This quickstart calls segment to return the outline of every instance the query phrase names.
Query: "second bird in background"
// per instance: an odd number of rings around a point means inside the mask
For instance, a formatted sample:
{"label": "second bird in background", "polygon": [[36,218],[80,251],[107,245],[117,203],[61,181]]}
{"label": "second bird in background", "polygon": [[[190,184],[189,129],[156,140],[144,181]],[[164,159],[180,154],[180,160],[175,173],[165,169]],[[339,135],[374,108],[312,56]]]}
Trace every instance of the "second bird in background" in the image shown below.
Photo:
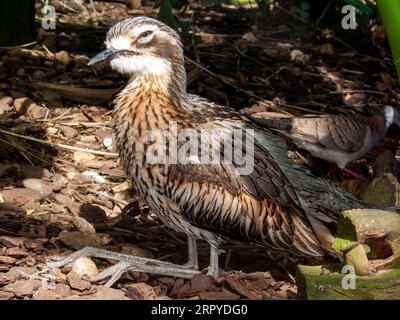
{"label": "second bird in background", "polygon": [[317,115],[289,118],[269,119],[265,117],[254,116],[253,119],[259,123],[281,133],[285,136],[293,140],[297,146],[308,151],[314,156],[336,164],[341,169],[345,168],[347,164],[364,156],[367,152],[381,141],[392,124],[397,124],[400,128],[400,114],[398,110],[391,106],[385,106],[380,108],[376,107],[368,107],[364,113],[353,113],[333,115]]}

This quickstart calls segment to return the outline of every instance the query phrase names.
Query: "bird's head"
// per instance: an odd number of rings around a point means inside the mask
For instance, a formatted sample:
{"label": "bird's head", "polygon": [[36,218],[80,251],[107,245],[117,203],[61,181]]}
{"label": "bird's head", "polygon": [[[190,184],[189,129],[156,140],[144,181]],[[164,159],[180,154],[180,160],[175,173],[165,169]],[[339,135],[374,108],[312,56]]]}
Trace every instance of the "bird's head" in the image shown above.
{"label": "bird's head", "polygon": [[124,20],[116,24],[108,31],[105,43],[107,48],[98,54],[89,61],[88,65],[93,65],[104,62],[109,62],[111,67],[115,70],[123,74],[127,74],[133,79],[140,77],[149,77],[161,80],[167,85],[171,82],[172,78],[179,79],[179,86],[186,86],[186,74],[184,68],[184,59],[182,46],[179,35],[171,28],[159,21],[148,17],[141,16]]}

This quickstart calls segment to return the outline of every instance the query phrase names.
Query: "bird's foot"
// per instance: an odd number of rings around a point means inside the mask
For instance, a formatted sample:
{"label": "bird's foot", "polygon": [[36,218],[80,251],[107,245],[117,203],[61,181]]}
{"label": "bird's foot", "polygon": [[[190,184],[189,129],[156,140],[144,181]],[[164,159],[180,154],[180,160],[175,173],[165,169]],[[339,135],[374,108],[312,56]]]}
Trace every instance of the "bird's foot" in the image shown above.
{"label": "bird's foot", "polygon": [[188,262],[182,265],[182,268],[186,269],[199,270],[199,266],[198,263],[196,263],[192,261],[188,261]]}
{"label": "bird's foot", "polygon": [[208,267],[207,275],[212,277],[212,278],[216,280],[217,279],[219,278],[219,268],[215,268],[211,266]]}
{"label": "bird's foot", "polygon": [[92,247],[84,247],[84,248],[66,257],[55,257],[47,263],[48,267],[53,268],[60,268],[72,264],[73,262],[81,257],[90,257],[108,259],[119,261],[118,263],[105,269],[98,274],[86,277],[87,280],[95,282],[101,281],[109,277],[111,277],[105,286],[110,286],[116,282],[122,275],[125,271],[134,271],[184,278],[191,278],[200,272],[184,266],[149,258],[124,254]]}

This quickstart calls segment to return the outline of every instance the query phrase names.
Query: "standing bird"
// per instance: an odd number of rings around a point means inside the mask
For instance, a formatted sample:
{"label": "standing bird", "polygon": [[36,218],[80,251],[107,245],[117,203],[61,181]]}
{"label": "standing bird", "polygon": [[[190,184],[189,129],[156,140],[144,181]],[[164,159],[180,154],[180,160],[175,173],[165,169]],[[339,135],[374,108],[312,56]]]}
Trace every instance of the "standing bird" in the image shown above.
{"label": "standing bird", "polygon": [[382,108],[371,107],[363,113],[353,113],[334,115],[308,116],[292,118],[276,119],[269,119],[257,117],[252,117],[256,122],[279,132],[293,140],[297,146],[308,151],[314,156],[334,163],[341,169],[345,169],[348,163],[360,158],[381,141],[392,124],[397,124],[400,128],[400,114],[398,110],[391,106],[386,106]]}
{"label": "standing bird", "polygon": [[[232,109],[218,105],[198,96],[187,93],[183,51],[179,36],[173,29],[154,19],[146,17],[136,17],[117,23],[108,31],[106,42],[107,49],[97,55],[89,61],[89,66],[108,61],[112,68],[129,76],[128,84],[119,94],[115,101],[114,117],[117,145],[124,169],[132,181],[135,188],[163,223],[175,230],[186,234],[188,238],[188,263],[183,266],[138,257],[134,257],[92,248],[85,248],[59,261],[48,263],[54,267],[61,267],[82,256],[92,256],[120,260],[118,264],[107,269],[91,280],[99,280],[111,275],[111,283],[123,272],[130,269],[158,273],[185,276],[192,276],[198,265],[196,240],[206,240],[210,246],[210,261],[208,274],[217,279],[219,246],[227,239],[236,239],[261,244],[270,252],[281,251],[295,257],[320,258],[330,251],[333,239],[331,228],[335,223],[337,212],[348,207],[360,207],[364,205],[347,193],[323,180],[315,177],[303,167],[293,165],[287,156],[283,140]],[[229,147],[234,156],[232,161],[219,159],[224,152],[223,147]],[[160,138],[166,132],[169,139],[160,145],[155,137]],[[241,161],[240,155],[247,152],[247,146],[250,151],[248,161]],[[213,155],[213,161],[204,161],[203,152]],[[239,132],[245,134],[234,141],[230,138]],[[191,140],[188,146],[188,137],[198,137]]]}

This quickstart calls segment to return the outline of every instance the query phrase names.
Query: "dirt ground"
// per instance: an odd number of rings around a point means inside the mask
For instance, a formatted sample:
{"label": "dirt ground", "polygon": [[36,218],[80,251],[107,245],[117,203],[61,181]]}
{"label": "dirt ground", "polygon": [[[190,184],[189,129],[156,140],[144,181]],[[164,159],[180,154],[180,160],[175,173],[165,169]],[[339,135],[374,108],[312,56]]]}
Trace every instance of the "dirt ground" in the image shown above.
{"label": "dirt ground", "polygon": [[[107,29],[117,21],[137,15],[157,16],[153,1],[144,1],[141,10],[132,10],[122,3],[94,1],[96,11],[88,4],[86,12],[73,1],[54,1],[59,15],[56,30],[42,30],[38,22],[39,41],[28,47],[0,49],[0,299],[297,299],[297,290],[293,280],[295,266],[284,259],[278,263],[257,246],[235,242],[227,243],[221,256],[221,277],[216,282],[203,273],[190,280],[132,272],[126,274],[110,288],[81,279],[76,269],[66,267],[49,271],[44,263],[52,256],[69,253],[87,245],[179,263],[186,262],[186,238],[164,227],[131,188],[116,155],[111,126],[112,98],[127,80],[105,67],[96,71],[87,65],[88,58],[101,50]],[[248,113],[267,112],[295,114],[340,112],[352,106],[398,104],[400,96],[390,52],[378,20],[374,30],[365,22],[357,30],[345,31],[334,27],[314,29],[284,9],[275,9],[264,15],[245,6],[225,5],[204,8],[197,3],[175,12],[179,21],[192,25],[192,31],[184,38],[189,91]],[[399,129],[392,128],[384,140],[364,158],[349,166],[365,177],[365,181],[357,181],[335,173],[329,177],[359,196],[377,176],[376,157],[389,157],[393,177],[400,177],[395,155],[400,160]],[[315,159],[289,145],[296,160],[304,162],[320,175],[325,176],[331,169],[330,165]],[[208,262],[208,245],[199,243],[200,266],[206,267]],[[99,270],[111,265],[111,261],[94,259]],[[40,16],[40,3],[36,9]],[[197,44],[196,37],[203,41]]]}

